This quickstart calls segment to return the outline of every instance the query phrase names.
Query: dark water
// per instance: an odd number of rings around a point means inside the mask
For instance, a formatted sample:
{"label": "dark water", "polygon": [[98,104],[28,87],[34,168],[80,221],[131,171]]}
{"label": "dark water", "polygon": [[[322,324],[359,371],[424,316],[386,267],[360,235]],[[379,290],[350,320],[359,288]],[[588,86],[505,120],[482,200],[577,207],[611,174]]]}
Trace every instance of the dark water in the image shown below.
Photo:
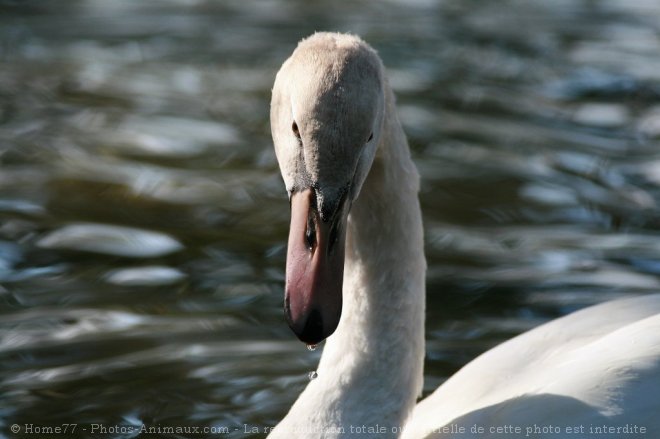
{"label": "dark water", "polygon": [[[423,182],[422,202],[429,262],[426,391],[430,391],[477,354],[526,329],[594,302],[656,291],[660,283],[660,8],[656,1],[507,1],[323,2],[170,0],[157,2],[82,0],[64,2],[12,1],[0,3],[0,429],[6,437],[28,437],[44,425],[79,424],[72,437],[138,437],[124,428],[183,426],[217,427],[216,437],[247,437],[242,424],[261,429],[279,421],[304,385],[321,352],[309,352],[290,334],[281,311],[288,205],[272,149],[268,123],[269,92],[276,71],[299,39],[318,29],[357,32],[378,49],[388,68]],[[160,432],[159,437],[204,437]]]}

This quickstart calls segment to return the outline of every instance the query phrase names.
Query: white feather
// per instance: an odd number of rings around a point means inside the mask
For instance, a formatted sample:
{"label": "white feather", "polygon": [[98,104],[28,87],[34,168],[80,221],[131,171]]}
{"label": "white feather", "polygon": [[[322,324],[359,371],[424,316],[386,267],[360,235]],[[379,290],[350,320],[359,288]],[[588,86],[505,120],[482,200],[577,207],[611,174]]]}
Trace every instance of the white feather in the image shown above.
{"label": "white feather", "polygon": [[[423,230],[418,199],[419,177],[410,157],[407,141],[396,113],[394,97],[382,71],[374,75],[347,75],[363,78],[359,89],[373,89],[375,115],[382,114],[382,126],[377,119],[377,150],[370,169],[363,170],[358,167],[370,162],[373,151],[361,152],[370,159],[356,159],[356,152],[347,148],[345,163],[358,165],[357,172],[341,170],[342,160],[314,165],[336,168],[336,175],[355,175],[354,185],[362,187],[349,215],[343,290],[344,306],[339,327],[326,343],[318,369],[318,379],[312,380],[270,437],[275,438],[341,437],[466,438],[533,437],[537,438],[628,437],[660,438],[660,295],[638,297],[595,306],[545,324],[492,349],[468,364],[427,398],[415,406],[422,388],[424,347],[425,263],[423,248]],[[274,140],[287,188],[295,184],[299,145],[291,140],[291,123],[278,106],[300,92],[305,106],[298,118],[319,124],[319,99],[315,94],[341,80],[341,69],[359,69],[361,61],[383,67],[375,52],[355,36],[321,33],[304,40],[279,72],[273,92],[271,119]],[[605,426],[645,428],[647,433],[637,436],[620,433],[600,436],[588,430]],[[324,156],[317,149],[324,144],[312,144],[308,160]],[[371,128],[357,124],[344,132],[366,132]],[[521,428],[521,434],[508,434],[498,428]],[[352,58],[351,63],[341,57],[346,51]],[[470,429],[476,426],[485,430],[474,434]],[[339,141],[330,134],[328,144]]]}

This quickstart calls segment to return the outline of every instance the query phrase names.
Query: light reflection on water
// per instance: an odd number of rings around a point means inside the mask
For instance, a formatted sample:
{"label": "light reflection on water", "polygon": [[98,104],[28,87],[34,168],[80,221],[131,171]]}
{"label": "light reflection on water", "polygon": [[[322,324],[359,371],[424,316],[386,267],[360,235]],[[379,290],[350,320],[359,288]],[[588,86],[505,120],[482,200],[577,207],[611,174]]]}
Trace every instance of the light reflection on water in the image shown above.
{"label": "light reflection on water", "polygon": [[[588,1],[483,3],[442,1],[402,2],[352,2],[340,9],[332,3],[281,2],[207,2],[195,0],[155,2],[81,0],[55,6],[38,2],[11,2],[0,5],[0,303],[0,423],[86,423],[213,426],[272,425],[282,417],[315,368],[319,355],[296,342],[284,322],[281,307],[288,208],[270,141],[268,122],[269,93],[276,70],[300,38],[319,28],[360,33],[378,49],[388,68],[423,183],[422,194],[429,264],[426,393],[483,350],[537,324],[595,302],[658,290],[659,253],[660,115],[660,10],[654,2]],[[227,437],[246,437],[240,429]]]}

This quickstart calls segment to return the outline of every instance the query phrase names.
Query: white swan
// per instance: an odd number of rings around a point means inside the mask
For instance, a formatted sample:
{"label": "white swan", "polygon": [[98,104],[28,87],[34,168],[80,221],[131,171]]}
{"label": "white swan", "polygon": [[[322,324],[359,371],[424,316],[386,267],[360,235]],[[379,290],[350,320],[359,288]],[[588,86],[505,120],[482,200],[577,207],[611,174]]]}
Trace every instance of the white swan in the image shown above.
{"label": "white swan", "polygon": [[[510,340],[474,360],[415,407],[422,388],[424,347],[425,264],[421,215],[417,196],[419,181],[380,60],[375,51],[357,37],[331,33],[318,33],[302,41],[278,73],[272,93],[271,126],[277,156],[291,203],[291,221],[286,270],[285,313],[292,330],[309,345],[328,338],[317,370],[318,378],[310,382],[283,420],[271,431],[271,438],[349,437],[460,438],[480,437],[617,438],[660,438],[660,294],[598,305],[557,320]],[[598,435],[604,427],[616,429]]]}

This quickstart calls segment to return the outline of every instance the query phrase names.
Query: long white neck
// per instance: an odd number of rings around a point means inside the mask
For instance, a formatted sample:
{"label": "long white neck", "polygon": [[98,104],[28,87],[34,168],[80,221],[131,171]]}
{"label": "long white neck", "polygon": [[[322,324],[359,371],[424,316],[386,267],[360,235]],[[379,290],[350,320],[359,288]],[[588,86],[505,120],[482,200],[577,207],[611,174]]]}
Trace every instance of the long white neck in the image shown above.
{"label": "long white neck", "polygon": [[[352,427],[371,426],[385,428],[373,437],[397,437],[396,429],[403,426],[422,390],[424,347],[425,269],[421,213],[418,200],[419,177],[410,157],[409,148],[395,109],[393,95],[387,86],[385,119],[376,158],[359,196],[352,207],[348,222],[343,293],[343,309],[340,323],[336,331],[326,342],[317,372],[319,377],[310,383],[278,427],[281,437],[311,437],[316,432],[324,432],[326,437],[333,437],[330,428],[349,435]],[[352,431],[366,438],[370,436],[364,432]]]}

